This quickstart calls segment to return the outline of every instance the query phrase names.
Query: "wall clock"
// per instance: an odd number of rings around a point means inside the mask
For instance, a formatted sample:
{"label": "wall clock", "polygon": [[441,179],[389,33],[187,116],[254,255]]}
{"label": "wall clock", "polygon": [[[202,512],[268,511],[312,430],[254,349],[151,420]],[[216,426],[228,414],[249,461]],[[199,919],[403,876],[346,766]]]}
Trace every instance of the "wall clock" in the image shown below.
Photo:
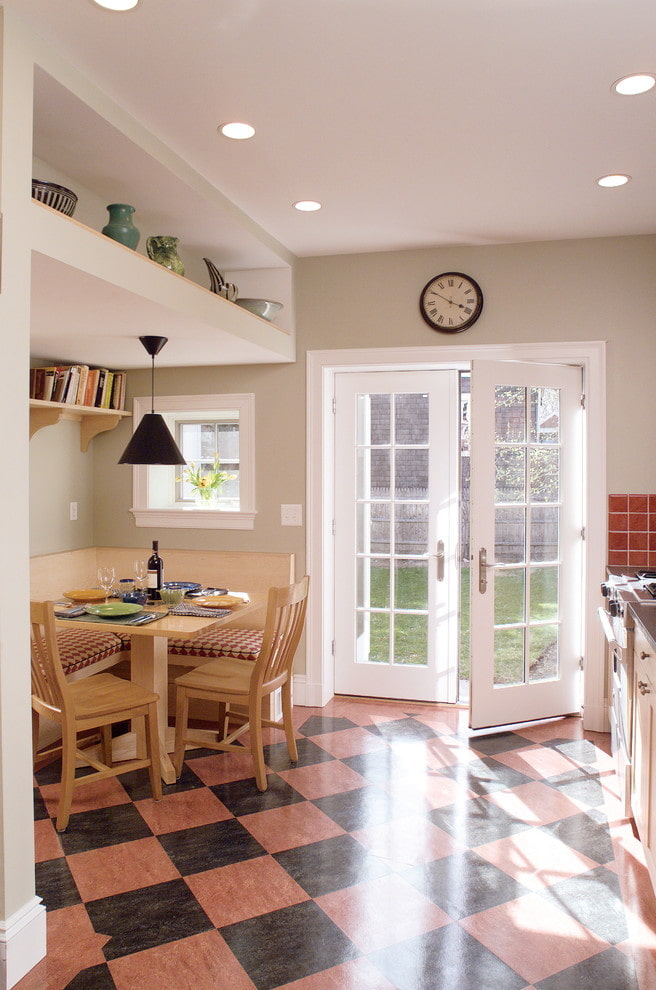
{"label": "wall clock", "polygon": [[460,332],[472,326],[480,316],[483,305],[483,294],[477,282],[469,276],[458,272],[447,272],[434,277],[428,282],[421,292],[419,304],[422,317],[431,328],[441,332],[450,333]]}

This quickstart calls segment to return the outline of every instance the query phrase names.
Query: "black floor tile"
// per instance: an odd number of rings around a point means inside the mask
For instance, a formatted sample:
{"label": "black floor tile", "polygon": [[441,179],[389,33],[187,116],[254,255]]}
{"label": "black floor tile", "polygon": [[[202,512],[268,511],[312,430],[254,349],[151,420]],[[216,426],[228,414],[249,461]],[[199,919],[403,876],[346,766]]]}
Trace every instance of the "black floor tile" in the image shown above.
{"label": "black floor tile", "polygon": [[[137,801],[153,797],[147,768],[120,775],[120,782],[132,801]],[[180,778],[173,784],[162,784],[162,790],[164,795],[205,787],[204,783],[185,762],[183,766]]]}
{"label": "black floor tile", "polygon": [[73,814],[66,830],[59,834],[66,855],[135,840],[151,836],[152,832],[132,803],[126,803]]}
{"label": "black floor tile", "polygon": [[110,940],[104,947],[105,958],[109,960],[211,930],[213,926],[182,878],[167,882],[88,902],[86,908],[95,931],[110,936]]}
{"label": "black floor tile", "polygon": [[558,751],[564,756],[569,758],[577,764],[593,765],[597,762],[599,754],[597,749],[591,741],[584,739],[579,739],[555,738],[542,744]]}
{"label": "black floor tile", "polygon": [[542,831],[547,832],[588,858],[602,865],[614,860],[614,851],[605,814],[598,809],[592,809],[588,811],[542,826]]}
{"label": "black floor tile", "polygon": [[374,725],[368,725],[364,727],[373,734],[380,736],[388,742],[392,744],[397,742],[424,741],[434,738],[439,735],[431,727],[412,717],[407,717],[403,719],[381,722]]}
{"label": "black floor tile", "polygon": [[460,763],[445,768],[437,772],[456,781],[465,789],[473,791],[476,795],[482,795],[509,788],[513,788],[525,783],[533,783],[534,779],[489,757],[467,763]]}
{"label": "black floor tile", "polygon": [[403,877],[456,921],[460,919],[518,898],[529,892],[525,887],[472,850],[461,852],[403,872]]}
{"label": "black floor tile", "polygon": [[360,953],[347,937],[312,900],[221,928],[220,933],[255,985],[258,990],[270,990],[356,958]]}
{"label": "black floor tile", "polygon": [[389,873],[389,869],[381,859],[371,855],[351,835],[342,835],[277,853],[273,857],[311,897],[315,898],[366,880],[374,879]]}
{"label": "black floor tile", "polygon": [[475,798],[468,801],[436,809],[430,812],[429,816],[433,823],[470,848],[479,846],[529,829],[531,827],[525,822],[515,818],[496,804],[484,798]]}
{"label": "black floor tile", "polygon": [[528,747],[534,745],[533,741],[514,732],[496,732],[479,736],[473,735],[468,739],[469,748],[485,755],[492,756],[502,753]]}
{"label": "black floor tile", "polygon": [[82,899],[71,873],[66,859],[63,857],[39,863],[35,865],[36,893],[41,898],[47,910],[50,911],[80,903]]}
{"label": "black floor tile", "polygon": [[312,803],[347,832],[390,821],[394,818],[405,817],[409,814],[407,804],[397,801],[388,793],[375,785],[371,785],[316,799]]}
{"label": "black floor tile", "polygon": [[[398,990],[522,990],[527,982],[457,924],[451,924],[439,929],[373,953],[368,957],[393,985]],[[575,990],[573,983],[567,990]]]}
{"label": "black floor tile", "polygon": [[427,774],[433,771],[428,762],[427,754],[423,747],[419,753],[414,752],[412,748],[387,748],[342,759],[341,761],[363,777],[368,781],[381,787],[390,787],[393,783],[401,781],[411,776],[415,778],[423,772]]}
{"label": "black floor tile", "polygon": [[536,990],[640,990],[635,971],[633,960],[617,949],[611,948],[559,973],[535,984]]}
{"label": "black floor tile", "polygon": [[231,813],[238,817],[302,802],[306,799],[280,777],[275,774],[268,774],[267,778],[268,786],[266,791],[259,791],[256,785],[255,778],[251,777],[245,779],[214,785],[209,788]]}
{"label": "black floor tile", "polygon": [[308,718],[297,730],[305,737],[312,737],[326,733],[331,733],[347,729],[355,728],[358,726],[348,718],[313,715]]}
{"label": "black floor tile", "polygon": [[65,990],[116,990],[116,985],[106,964],[102,964],[83,970],[71,981],[66,985]]}
{"label": "black floor tile", "polygon": [[592,768],[579,768],[562,775],[546,778],[543,782],[557,789],[571,799],[584,804],[589,808],[601,808],[605,802],[604,795],[598,772]]}
{"label": "black floor tile", "polygon": [[266,851],[235,818],[214,823],[159,835],[159,841],[182,876],[188,876],[193,874],[266,855]]}
{"label": "black floor tile", "polygon": [[296,739],[298,755],[298,761],[291,762],[286,742],[279,742],[264,746],[264,760],[266,765],[275,771],[287,770],[296,767],[303,767],[331,761],[334,757],[308,738]]}
{"label": "black floor tile", "polygon": [[601,865],[596,869],[556,883],[540,892],[541,896],[597,935],[612,945],[622,942],[629,938],[629,934],[618,876]]}
{"label": "black floor tile", "polygon": [[44,820],[49,818],[49,813],[46,805],[41,795],[39,788],[34,788],[33,798],[34,804],[34,817],[35,821]]}

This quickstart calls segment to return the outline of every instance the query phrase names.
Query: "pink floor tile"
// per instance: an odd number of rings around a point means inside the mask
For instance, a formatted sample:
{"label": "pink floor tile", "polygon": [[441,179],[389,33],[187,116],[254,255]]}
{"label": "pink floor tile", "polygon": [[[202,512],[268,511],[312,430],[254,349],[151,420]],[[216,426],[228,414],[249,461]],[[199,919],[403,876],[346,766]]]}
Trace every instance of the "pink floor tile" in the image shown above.
{"label": "pink floor tile", "polygon": [[347,729],[332,733],[326,733],[316,737],[312,741],[336,758],[341,759],[366,753],[386,749],[386,743],[382,738],[364,728]]}
{"label": "pink floor tile", "polygon": [[373,965],[367,958],[363,957],[285,985],[285,990],[395,990],[394,985],[387,980]]}
{"label": "pink floor tile", "polygon": [[234,956],[219,933],[211,931],[186,938],[111,961],[109,967],[117,990],[153,990],[161,988],[170,988],[176,990],[218,990],[223,987],[233,990],[254,990],[254,985]]}
{"label": "pink floor tile", "polygon": [[597,863],[572,849],[566,847],[547,833],[538,829],[530,829],[477,847],[476,852],[522,884],[532,890],[538,890],[597,867]]}
{"label": "pink floor tile", "polygon": [[221,801],[205,788],[182,791],[165,795],[160,802],[150,799],[145,799],[134,803],[139,812],[155,834],[159,834],[221,821],[233,817]]}
{"label": "pink floor tile", "polygon": [[[129,803],[130,799],[117,778],[110,778],[100,781],[94,781],[74,789],[71,810],[71,814],[78,813],[94,809]],[[59,805],[60,783],[41,786],[41,794],[46,804],[49,814],[56,815]]]}
{"label": "pink floor tile", "polygon": [[318,798],[359,788],[366,784],[365,779],[355,771],[341,763],[331,761],[304,767],[299,767],[286,771],[279,771],[279,775],[308,800],[314,800]]}
{"label": "pink floor tile", "polygon": [[345,933],[362,952],[369,953],[433,930],[451,922],[451,918],[435,904],[426,898],[396,873],[370,881],[354,885],[317,898],[317,902],[322,909]]}
{"label": "pink floor tile", "polygon": [[60,838],[51,819],[44,819],[35,822],[34,828],[35,836],[35,862],[38,863],[51,859],[60,858],[63,854]]}
{"label": "pink floor tile", "polygon": [[582,961],[608,948],[608,943],[592,933],[562,911],[536,894],[531,894],[460,920],[460,925],[530,983],[535,983]]}
{"label": "pink floor tile", "polygon": [[269,853],[273,853],[343,834],[344,830],[311,803],[304,802],[273,809],[241,817],[240,822]]}
{"label": "pink floor tile", "polygon": [[189,766],[205,785],[210,786],[242,779],[249,776],[254,776],[253,762],[249,752],[224,754],[216,752],[217,754],[198,758],[187,761]]}
{"label": "pink floor tile", "polygon": [[62,990],[84,969],[103,964],[105,960],[102,948],[109,941],[108,937],[94,931],[84,906],[80,904],[48,912],[47,917],[47,956],[22,979],[15,985],[14,990]]}
{"label": "pink floor tile", "polygon": [[192,875],[186,878],[186,882],[213,924],[217,928],[296,904],[310,899],[305,892],[273,858],[265,856]]}
{"label": "pink floor tile", "polygon": [[579,805],[558,790],[538,781],[534,781],[508,790],[497,791],[487,796],[487,801],[504,809],[511,816],[532,825],[546,824],[578,814],[580,810]]}
{"label": "pink floor tile", "polygon": [[497,755],[494,758],[505,765],[535,779],[566,774],[577,768],[570,759],[551,747],[536,745],[529,748],[518,749]]}
{"label": "pink floor tile", "polygon": [[462,850],[462,846],[448,834],[425,818],[419,817],[408,817],[366,827],[351,834],[371,853],[383,860],[394,870],[401,871],[409,867],[434,861]]}
{"label": "pink floor tile", "polygon": [[67,859],[68,864],[82,898],[86,901],[137,889],[178,878],[179,873],[156,838],[150,837],[70,855]]}

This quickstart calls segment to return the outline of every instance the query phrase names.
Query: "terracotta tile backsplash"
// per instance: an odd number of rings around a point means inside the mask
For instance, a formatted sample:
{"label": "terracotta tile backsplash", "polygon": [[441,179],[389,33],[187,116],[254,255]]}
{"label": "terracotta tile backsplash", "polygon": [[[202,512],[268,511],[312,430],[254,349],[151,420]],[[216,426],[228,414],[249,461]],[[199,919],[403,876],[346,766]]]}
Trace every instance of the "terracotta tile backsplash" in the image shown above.
{"label": "terracotta tile backsplash", "polygon": [[656,494],[610,494],[608,501],[608,564],[612,566],[644,566],[656,569]]}

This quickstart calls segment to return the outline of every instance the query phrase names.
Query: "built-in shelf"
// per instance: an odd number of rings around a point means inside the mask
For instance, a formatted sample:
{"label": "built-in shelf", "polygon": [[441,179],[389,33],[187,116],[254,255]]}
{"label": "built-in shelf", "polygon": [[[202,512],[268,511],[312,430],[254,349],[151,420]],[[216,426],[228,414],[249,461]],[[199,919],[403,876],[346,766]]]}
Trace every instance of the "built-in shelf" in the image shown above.
{"label": "built-in shelf", "polygon": [[54,425],[63,419],[80,422],[80,448],[84,453],[88,448],[90,441],[98,434],[115,428],[123,417],[131,416],[130,412],[30,399],[30,439],[39,430],[47,426]]}

